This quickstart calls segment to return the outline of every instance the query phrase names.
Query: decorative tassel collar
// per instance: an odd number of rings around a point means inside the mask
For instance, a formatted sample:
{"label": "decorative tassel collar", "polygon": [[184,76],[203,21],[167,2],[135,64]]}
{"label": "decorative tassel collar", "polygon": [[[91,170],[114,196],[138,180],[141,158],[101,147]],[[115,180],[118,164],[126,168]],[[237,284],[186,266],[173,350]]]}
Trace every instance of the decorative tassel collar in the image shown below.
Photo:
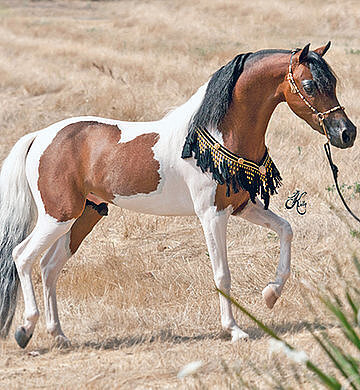
{"label": "decorative tassel collar", "polygon": [[226,184],[227,187],[226,196],[229,197],[232,189],[234,193],[238,193],[241,188],[249,193],[251,201],[255,204],[255,197],[260,194],[261,198],[264,202],[264,208],[267,209],[270,201],[270,195],[277,193],[277,189],[281,184],[282,179],[278,170],[269,155],[267,149],[259,164],[241,157],[233,153],[217,142],[209,133],[205,128],[195,128],[189,132],[184,145],[182,154],[182,158],[188,158],[193,156],[197,161],[197,165],[201,168],[202,172],[211,172],[214,180],[221,185]]}

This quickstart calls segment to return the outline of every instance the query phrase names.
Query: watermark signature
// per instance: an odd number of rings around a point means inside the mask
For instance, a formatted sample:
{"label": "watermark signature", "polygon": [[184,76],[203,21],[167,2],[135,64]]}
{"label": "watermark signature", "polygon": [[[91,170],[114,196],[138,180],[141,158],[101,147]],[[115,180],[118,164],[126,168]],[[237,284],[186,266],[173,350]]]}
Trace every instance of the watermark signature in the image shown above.
{"label": "watermark signature", "polygon": [[289,196],[285,203],[286,210],[287,209],[291,209],[295,207],[298,214],[303,215],[306,213],[306,208],[307,204],[305,200],[303,198],[306,196],[307,192],[301,192],[301,190],[296,190],[293,194]]}

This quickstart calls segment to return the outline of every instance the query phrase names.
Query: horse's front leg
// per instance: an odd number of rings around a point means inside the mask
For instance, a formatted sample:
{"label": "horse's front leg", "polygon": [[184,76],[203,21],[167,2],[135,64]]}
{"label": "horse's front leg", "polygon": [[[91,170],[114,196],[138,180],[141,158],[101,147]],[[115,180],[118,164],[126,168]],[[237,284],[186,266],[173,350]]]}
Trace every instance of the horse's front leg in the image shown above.
{"label": "horse's front leg", "polygon": [[262,203],[257,198],[256,204],[250,203],[244,208],[244,210],[237,215],[251,222],[268,228],[274,231],[279,235],[280,241],[280,260],[277,268],[275,280],[274,282],[270,282],[264,289],[262,293],[267,306],[271,309],[274,305],[280,296],[285,283],[290,274],[291,252],[291,243],[293,235],[290,224],[284,219],[269,210],[265,210]]}
{"label": "horse's front leg", "polygon": [[[216,286],[219,289],[228,295],[230,294],[231,280],[227,259],[226,238],[226,230],[230,212],[226,210],[220,212],[216,210],[216,207],[212,206],[197,213],[203,228],[210,257]],[[220,302],[221,318],[222,328],[231,334],[232,338],[232,342],[242,339],[249,338],[248,334],[241,330],[236,323],[232,313],[231,302],[219,293]]]}

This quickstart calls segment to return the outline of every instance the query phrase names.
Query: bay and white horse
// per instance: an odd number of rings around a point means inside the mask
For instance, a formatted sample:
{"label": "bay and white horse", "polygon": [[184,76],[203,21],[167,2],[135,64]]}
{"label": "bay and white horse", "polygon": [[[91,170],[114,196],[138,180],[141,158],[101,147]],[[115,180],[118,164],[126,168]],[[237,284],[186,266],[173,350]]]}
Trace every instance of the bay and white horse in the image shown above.
{"label": "bay and white horse", "polygon": [[[323,57],[330,44],[309,52],[309,44],[301,50],[266,50],[238,56],[216,72],[188,101],[160,120],[155,122],[133,123],[95,117],[80,117],[68,119],[22,137],[15,145],[2,165],[0,181],[0,336],[7,337],[16,307],[17,290],[20,281],[25,305],[23,324],[16,329],[15,337],[20,347],[25,348],[32,335],[39,316],[31,278],[32,267],[36,258],[42,255],[40,262],[43,282],[47,330],[59,344],[67,344],[68,340],[62,332],[57,310],[56,293],[56,282],[65,263],[75,252],[84,238],[107,211],[107,203],[144,213],[159,215],[198,215],[203,228],[217,287],[229,295],[230,289],[230,274],[227,261],[226,226],[231,214],[276,231],[280,238],[280,259],[275,278],[262,292],[266,303],[271,309],[281,293],[290,272],[290,256],[292,231],[288,222],[267,209],[269,199],[282,180],[265,147],[265,134],[271,114],[280,102],[286,102],[294,112],[314,129],[326,135],[334,146],[344,148],[352,146],[356,135],[356,129],[339,104],[335,93],[336,79]],[[220,294],[221,322],[223,328],[231,334],[233,341],[248,337],[236,324],[229,301]],[[260,194],[266,206],[258,198]]]}

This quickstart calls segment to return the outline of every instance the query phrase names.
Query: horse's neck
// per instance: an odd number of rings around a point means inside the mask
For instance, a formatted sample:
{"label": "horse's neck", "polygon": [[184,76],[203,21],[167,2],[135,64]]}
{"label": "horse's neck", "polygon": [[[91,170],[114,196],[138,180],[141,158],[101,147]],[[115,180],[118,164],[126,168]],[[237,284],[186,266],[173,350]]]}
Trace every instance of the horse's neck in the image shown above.
{"label": "horse's neck", "polygon": [[258,162],[263,156],[265,152],[265,134],[271,116],[277,105],[284,100],[281,86],[285,79],[287,71],[288,61],[288,54],[274,54],[263,58],[246,66],[243,73],[239,78],[234,89],[232,102],[220,128],[223,135],[224,145],[233,152],[244,157]]}

